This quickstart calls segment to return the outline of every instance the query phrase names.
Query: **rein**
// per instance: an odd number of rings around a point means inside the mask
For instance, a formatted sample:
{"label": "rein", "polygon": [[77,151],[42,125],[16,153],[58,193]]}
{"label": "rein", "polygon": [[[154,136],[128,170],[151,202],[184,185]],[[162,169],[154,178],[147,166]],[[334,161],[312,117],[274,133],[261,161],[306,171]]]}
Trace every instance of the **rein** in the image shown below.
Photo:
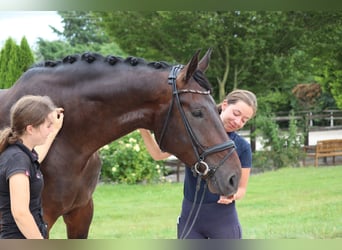
{"label": "rein", "polygon": [[[192,168],[194,172],[203,177],[213,176],[218,168],[228,159],[235,149],[235,145],[234,141],[230,140],[221,144],[213,146],[208,148],[204,148],[199,141],[193,131],[183,109],[180,101],[179,94],[186,93],[209,95],[211,91],[203,91],[187,89],[177,90],[176,80],[177,76],[182,69],[183,69],[183,65],[177,65],[173,66],[168,77],[168,82],[172,87],[172,100],[168,112],[167,117],[164,123],[159,142],[159,146],[162,150],[162,144],[175,102],[181,116],[182,120],[188,135],[191,139],[192,147],[196,157],[197,161]],[[231,149],[227,155],[220,161],[218,165],[211,168],[209,166],[205,161],[205,159],[208,155],[225,150],[231,148]],[[204,172],[201,171],[201,166],[204,167]],[[202,152],[200,155],[199,148]]]}
{"label": "rein", "polygon": [[201,176],[199,174],[197,178],[196,190],[194,200],[188,217],[182,232],[179,238],[182,239],[186,239],[189,234],[191,231],[196,221],[202,204],[204,199],[207,188],[207,183],[204,184],[204,189],[202,193],[201,199],[199,203],[197,208],[196,213],[189,228],[188,227],[187,233],[185,233],[187,228],[190,221],[190,219],[194,211],[196,204],[198,193],[200,189]]}

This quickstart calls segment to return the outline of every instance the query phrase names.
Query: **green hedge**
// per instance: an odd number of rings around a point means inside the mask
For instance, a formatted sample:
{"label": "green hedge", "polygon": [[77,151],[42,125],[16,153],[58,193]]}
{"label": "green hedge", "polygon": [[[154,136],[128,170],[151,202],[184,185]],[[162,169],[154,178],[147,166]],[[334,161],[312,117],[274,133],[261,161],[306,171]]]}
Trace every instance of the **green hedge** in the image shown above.
{"label": "green hedge", "polygon": [[123,183],[131,184],[142,183],[149,183],[160,182],[164,180],[164,176],[166,173],[164,161],[154,161],[147,151],[143,141],[138,131],[133,131],[133,132],[105,146],[100,149],[100,156],[102,161],[101,180],[106,182]]}

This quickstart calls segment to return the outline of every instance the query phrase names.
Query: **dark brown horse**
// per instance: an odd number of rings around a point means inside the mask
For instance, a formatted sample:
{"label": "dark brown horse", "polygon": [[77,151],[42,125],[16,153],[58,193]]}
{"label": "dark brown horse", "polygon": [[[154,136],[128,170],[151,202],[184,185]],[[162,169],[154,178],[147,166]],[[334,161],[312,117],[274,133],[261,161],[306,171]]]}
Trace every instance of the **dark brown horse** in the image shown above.
{"label": "dark brown horse", "polygon": [[199,50],[186,65],[171,66],[163,62],[147,62],[141,58],[129,57],[125,59],[112,56],[104,57],[96,53],[68,56],[60,61],[47,61],[33,67],[23,74],[19,80],[9,89],[0,91],[0,129],[9,124],[9,109],[21,96],[29,94],[50,96],[57,106],[64,108],[65,117],[63,127],[55,140],[49,153],[41,165],[45,180],[45,187],[43,191],[43,201],[44,217],[50,229],[59,217],[63,216],[67,229],[68,238],[87,238],[93,214],[93,201],[92,196],[97,184],[101,166],[97,153],[99,148],[138,128],[146,128],[154,132],[161,148],[173,154],[190,166],[207,180],[210,192],[229,195],[236,191],[240,177],[240,162],[234,148],[225,131],[217,111],[215,103],[209,92],[211,86],[203,74],[209,63],[210,49],[199,62],[198,58]]}

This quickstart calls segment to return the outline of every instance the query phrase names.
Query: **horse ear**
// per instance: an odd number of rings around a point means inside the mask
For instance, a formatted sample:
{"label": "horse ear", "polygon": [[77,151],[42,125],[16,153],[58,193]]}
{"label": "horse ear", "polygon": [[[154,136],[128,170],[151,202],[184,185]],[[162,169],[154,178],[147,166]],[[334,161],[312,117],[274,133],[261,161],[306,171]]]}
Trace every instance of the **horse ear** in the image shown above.
{"label": "horse ear", "polygon": [[186,66],[186,73],[184,79],[185,82],[189,82],[188,81],[194,73],[198,66],[198,57],[201,50],[199,49],[193,56],[191,60]]}
{"label": "horse ear", "polygon": [[208,67],[212,50],[213,49],[209,48],[205,55],[203,57],[200,61],[198,65],[198,68],[203,72],[205,72]]}

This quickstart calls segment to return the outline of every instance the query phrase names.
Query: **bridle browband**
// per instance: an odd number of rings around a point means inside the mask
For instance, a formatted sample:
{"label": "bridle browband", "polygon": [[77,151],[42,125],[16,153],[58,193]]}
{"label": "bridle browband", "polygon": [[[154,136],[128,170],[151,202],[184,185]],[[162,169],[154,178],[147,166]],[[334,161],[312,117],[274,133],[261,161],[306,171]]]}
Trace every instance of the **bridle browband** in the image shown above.
{"label": "bridle browband", "polygon": [[[217,145],[207,148],[203,147],[198,140],[191,127],[180,102],[179,94],[186,93],[201,94],[206,95],[210,95],[210,91],[203,91],[187,89],[177,90],[176,80],[177,76],[182,69],[184,65],[176,65],[172,67],[172,68],[168,77],[168,82],[172,87],[172,100],[168,110],[167,117],[164,123],[160,138],[158,143],[160,148],[163,149],[162,144],[166,131],[171,115],[174,103],[176,103],[178,109],[181,115],[182,120],[188,135],[191,140],[193,150],[196,156],[197,160],[193,167],[193,171],[199,175],[205,177],[212,176],[221,165],[228,159],[235,149],[235,145],[234,141],[230,140],[221,144]],[[218,165],[211,168],[209,166],[205,161],[205,159],[208,155],[225,150],[231,148],[227,155],[220,161]],[[202,165],[205,168],[203,172],[201,172],[200,168]],[[203,152],[199,154],[199,148]]]}

